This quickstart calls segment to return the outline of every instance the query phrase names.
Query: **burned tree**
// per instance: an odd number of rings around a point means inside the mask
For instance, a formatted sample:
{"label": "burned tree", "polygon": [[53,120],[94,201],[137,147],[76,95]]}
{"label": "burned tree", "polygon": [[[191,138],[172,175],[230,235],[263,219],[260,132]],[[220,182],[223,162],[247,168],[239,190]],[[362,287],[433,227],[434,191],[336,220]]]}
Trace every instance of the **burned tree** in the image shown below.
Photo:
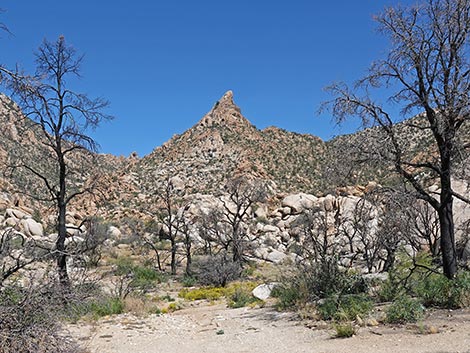
{"label": "burned tree", "polygon": [[[470,119],[470,60],[468,55],[470,47],[470,0],[427,0],[420,5],[407,8],[397,7],[388,9],[376,17],[381,32],[390,38],[391,44],[387,57],[372,64],[368,75],[351,88],[341,82],[328,88],[335,97],[328,105],[337,121],[341,122],[350,116],[360,116],[365,127],[376,127],[371,130],[380,140],[374,145],[378,148],[371,152],[371,159],[380,159],[388,163],[413,191],[417,197],[427,202],[437,212],[440,229],[440,243],[444,273],[449,278],[453,278],[457,271],[457,257],[454,233],[453,202],[455,198],[468,202],[467,198],[457,193],[452,186],[452,178],[455,173],[455,164],[459,162],[470,146],[463,132]],[[385,94],[390,94],[388,100],[401,105],[403,114],[395,119],[386,106],[379,103],[373,93],[382,88]],[[435,183],[439,184],[439,191],[431,193],[429,186]],[[427,145],[427,153],[419,153],[419,145]],[[413,119],[403,120],[403,116],[421,114]]]}
{"label": "burned tree", "polygon": [[40,151],[32,158],[28,158],[28,151],[24,151],[25,145],[19,147],[17,158],[12,162],[11,171],[22,175],[25,188],[24,192],[42,202],[53,203],[57,213],[57,239],[55,244],[57,265],[60,283],[64,285],[68,284],[66,240],[67,235],[66,214],[69,204],[78,197],[92,193],[94,187],[92,178],[84,178],[90,173],[92,153],[97,150],[97,144],[88,133],[103,121],[112,118],[102,112],[108,106],[108,102],[100,98],[91,100],[87,95],[74,92],[69,86],[73,78],[79,76],[83,56],[78,55],[73,47],[67,44],[64,37],[60,36],[55,42],[44,41],[36,53],[36,74],[27,80],[13,77],[11,87],[24,114],[27,118],[29,138],[37,139],[39,145],[33,147],[36,151],[40,147]]}
{"label": "burned tree", "polygon": [[184,204],[183,200],[178,190],[175,186],[171,178],[167,177],[164,183],[162,195],[158,195],[157,202],[159,206],[159,210],[157,217],[162,226],[160,229],[159,235],[160,239],[165,239],[170,241],[170,262],[171,274],[175,276],[177,269],[177,261],[178,241],[181,236],[184,236],[184,231],[186,230],[187,222],[185,218],[185,214],[189,208],[189,204]]}
{"label": "burned tree", "polygon": [[258,202],[264,202],[267,196],[267,192],[265,186],[260,182],[252,182],[240,177],[231,180],[226,186],[227,198],[220,197],[223,206],[222,217],[221,221],[227,225],[228,231],[225,235],[227,246],[232,251],[233,261],[239,264],[243,263],[249,233],[245,223],[250,215],[251,207]]}

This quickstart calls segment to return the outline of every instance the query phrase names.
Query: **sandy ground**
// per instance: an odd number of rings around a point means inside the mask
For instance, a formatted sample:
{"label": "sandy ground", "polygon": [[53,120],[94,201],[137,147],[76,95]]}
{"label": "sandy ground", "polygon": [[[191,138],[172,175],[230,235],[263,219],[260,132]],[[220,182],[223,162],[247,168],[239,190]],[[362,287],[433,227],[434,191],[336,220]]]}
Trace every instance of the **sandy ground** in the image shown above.
{"label": "sandy ground", "polygon": [[[431,312],[423,322],[418,325],[361,327],[355,337],[344,339],[332,338],[334,331],[326,325],[312,328],[308,323],[299,321],[294,314],[277,312],[272,308],[250,308],[230,309],[224,304],[211,305],[207,304],[197,305],[167,315],[152,315],[142,318],[126,314],[104,319],[92,324],[82,323],[70,326],[69,331],[78,341],[92,353],[216,353],[266,353],[271,352],[304,353],[344,353],[359,352],[363,353],[398,352],[470,353],[470,310],[442,311]],[[422,327],[430,327],[438,333],[423,334],[419,331],[429,331]]]}

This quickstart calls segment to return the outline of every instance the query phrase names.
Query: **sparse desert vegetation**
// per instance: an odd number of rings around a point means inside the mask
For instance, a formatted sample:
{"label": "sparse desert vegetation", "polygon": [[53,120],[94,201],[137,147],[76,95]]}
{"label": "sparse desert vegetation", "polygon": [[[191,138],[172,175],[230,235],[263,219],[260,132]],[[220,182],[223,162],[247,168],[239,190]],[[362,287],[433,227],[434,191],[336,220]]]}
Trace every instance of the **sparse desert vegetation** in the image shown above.
{"label": "sparse desert vegetation", "polygon": [[[470,67],[469,58],[470,0],[423,0],[420,7],[389,7],[376,18],[382,33],[391,40],[388,56],[372,65],[367,75],[355,84],[336,83],[328,88],[333,98],[322,106],[340,123],[353,116],[361,119],[363,130],[327,141],[273,127],[259,130],[244,117],[229,90],[197,124],[140,159],[135,153],[127,158],[99,154],[91,129],[112,118],[104,112],[109,102],[73,91],[84,58],[60,35],[56,41],[44,40],[35,54],[36,68],[34,74],[0,65],[0,82],[7,95],[0,94],[0,292],[0,352],[217,352],[267,351],[306,352],[380,352],[391,351],[422,352],[465,351],[470,345],[470,180],[468,176]],[[414,114],[411,119],[396,119],[373,96],[376,88],[404,110]]]}

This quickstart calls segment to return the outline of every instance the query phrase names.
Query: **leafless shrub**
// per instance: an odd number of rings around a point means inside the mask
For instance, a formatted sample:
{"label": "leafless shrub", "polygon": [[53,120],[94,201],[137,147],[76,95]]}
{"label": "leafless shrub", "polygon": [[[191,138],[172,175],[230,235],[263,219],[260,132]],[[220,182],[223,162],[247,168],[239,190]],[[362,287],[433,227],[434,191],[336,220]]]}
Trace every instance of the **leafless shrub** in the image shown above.
{"label": "leafless shrub", "polygon": [[242,271],[240,264],[234,261],[226,253],[222,253],[214,256],[206,256],[199,259],[194,264],[194,268],[199,282],[204,285],[220,286],[224,287],[227,283],[240,277]]}
{"label": "leafless shrub", "polygon": [[50,252],[38,246],[35,240],[20,233],[9,227],[8,229],[0,230],[0,289],[3,283],[23,269],[35,262],[48,256]]}
{"label": "leafless shrub", "polygon": [[27,286],[12,284],[3,287],[0,291],[0,351],[4,353],[16,352],[35,353],[55,352],[60,353],[74,353],[83,352],[74,341],[63,332],[60,326],[60,315],[64,313],[64,303],[57,299],[56,291],[49,281],[38,284],[31,284]]}

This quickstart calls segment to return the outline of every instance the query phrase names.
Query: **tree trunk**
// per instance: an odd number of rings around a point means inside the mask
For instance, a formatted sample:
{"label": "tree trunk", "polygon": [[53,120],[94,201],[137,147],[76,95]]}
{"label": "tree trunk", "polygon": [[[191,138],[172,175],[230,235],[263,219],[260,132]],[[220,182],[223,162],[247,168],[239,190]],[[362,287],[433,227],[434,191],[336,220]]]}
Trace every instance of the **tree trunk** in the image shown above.
{"label": "tree trunk", "polygon": [[188,252],[186,258],[186,268],[185,272],[187,276],[192,276],[192,257],[190,252]]}
{"label": "tree trunk", "polygon": [[56,248],[58,253],[57,258],[57,263],[59,279],[60,284],[64,286],[69,286],[69,279],[67,269],[67,265],[66,260],[67,258],[65,246],[66,232],[66,206],[63,204],[59,205],[58,226],[58,235],[56,243]]}
{"label": "tree trunk", "polygon": [[440,225],[440,229],[441,237],[440,241],[442,254],[443,266],[444,274],[450,279],[454,278],[457,272],[457,256],[455,244],[454,228],[453,213],[453,205],[452,198],[449,198],[449,201],[442,205],[438,213]]}
{"label": "tree trunk", "polygon": [[443,266],[443,270],[446,277],[450,279],[454,278],[457,272],[457,255],[455,243],[453,211],[453,198],[451,180],[451,152],[453,148],[452,140],[455,135],[452,131],[445,134],[447,143],[442,144],[440,147],[441,163],[441,174],[440,181],[441,185],[440,200],[440,206],[438,210],[438,215],[440,227],[440,233],[441,237],[440,241],[442,254]]}
{"label": "tree trunk", "polygon": [[171,273],[172,275],[176,275],[176,255],[177,247],[176,240],[172,235],[171,240]]}

